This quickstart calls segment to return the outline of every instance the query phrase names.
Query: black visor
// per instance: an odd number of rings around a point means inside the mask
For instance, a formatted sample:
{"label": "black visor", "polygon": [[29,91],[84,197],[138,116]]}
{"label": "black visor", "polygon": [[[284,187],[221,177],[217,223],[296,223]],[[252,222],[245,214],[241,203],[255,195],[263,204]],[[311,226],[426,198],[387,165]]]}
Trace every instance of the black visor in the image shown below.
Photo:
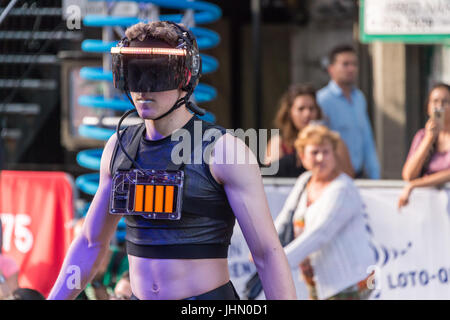
{"label": "black visor", "polygon": [[188,73],[185,65],[186,57],[182,55],[154,54],[145,54],[147,55],[142,55],[130,57],[126,60],[127,71],[126,72],[128,87],[131,92],[157,92],[178,89],[182,88],[187,82]]}
{"label": "black visor", "polygon": [[114,85],[119,88],[123,88],[132,92],[158,92],[184,88],[188,84],[190,75],[187,66],[187,62],[190,57],[189,51],[183,48],[175,48],[164,41],[152,39],[146,39],[143,41],[135,40],[131,40],[127,46],[121,45],[122,42],[116,47],[111,48],[113,67]]}

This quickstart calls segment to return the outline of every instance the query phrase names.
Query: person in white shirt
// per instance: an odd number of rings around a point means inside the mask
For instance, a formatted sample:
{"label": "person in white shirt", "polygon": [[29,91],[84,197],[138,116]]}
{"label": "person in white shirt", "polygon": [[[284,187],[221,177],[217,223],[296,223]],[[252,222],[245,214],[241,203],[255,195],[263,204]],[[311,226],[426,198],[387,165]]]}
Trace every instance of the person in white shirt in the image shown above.
{"label": "person in white shirt", "polygon": [[375,255],[370,246],[370,236],[366,227],[362,202],[357,188],[350,177],[343,173],[337,164],[336,147],[339,140],[339,135],[323,126],[315,125],[310,125],[303,129],[295,143],[295,147],[303,164],[308,171],[299,176],[282,210],[275,221],[275,225],[279,233],[292,222],[294,240],[284,247],[291,268],[301,267],[304,279],[309,290],[310,299],[367,299],[371,293],[371,276],[368,272],[370,266],[375,264]]}

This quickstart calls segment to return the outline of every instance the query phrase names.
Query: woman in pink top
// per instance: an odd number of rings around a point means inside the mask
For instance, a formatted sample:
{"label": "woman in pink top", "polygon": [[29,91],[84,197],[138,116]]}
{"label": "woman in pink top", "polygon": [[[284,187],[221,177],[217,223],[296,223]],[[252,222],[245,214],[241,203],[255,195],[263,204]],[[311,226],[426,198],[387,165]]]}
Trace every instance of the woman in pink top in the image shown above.
{"label": "woman in pink top", "polygon": [[407,160],[404,165],[402,172],[403,179],[408,182],[399,198],[398,205],[399,208],[408,204],[409,197],[413,189],[419,187],[436,186],[450,181],[450,86],[443,83],[439,83],[432,87],[427,100],[427,111],[430,118],[427,122],[424,129],[419,130],[414,137],[408,156]]}

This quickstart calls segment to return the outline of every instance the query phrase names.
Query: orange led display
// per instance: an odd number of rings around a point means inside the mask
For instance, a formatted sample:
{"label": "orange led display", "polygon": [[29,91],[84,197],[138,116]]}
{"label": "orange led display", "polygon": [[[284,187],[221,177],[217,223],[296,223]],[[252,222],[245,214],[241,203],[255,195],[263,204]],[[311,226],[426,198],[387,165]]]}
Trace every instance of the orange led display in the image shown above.
{"label": "orange led display", "polygon": [[175,186],[153,185],[136,185],[135,192],[135,197],[134,210],[137,212],[144,212],[167,213],[173,213],[175,208],[174,204],[175,194]]}
{"label": "orange led display", "polygon": [[166,186],[165,189],[165,208],[164,212],[169,213],[173,212],[173,206],[174,190],[174,186]]}
{"label": "orange led display", "polygon": [[145,212],[152,212],[153,210],[153,200],[154,186],[152,185],[147,185],[145,189],[146,196],[145,199]]}
{"label": "orange led display", "polygon": [[136,185],[135,198],[135,211],[140,212],[144,211],[143,210],[144,189],[144,186],[142,185]]}
{"label": "orange led display", "polygon": [[164,186],[156,186],[155,189],[155,205],[154,212],[163,212],[164,196]]}

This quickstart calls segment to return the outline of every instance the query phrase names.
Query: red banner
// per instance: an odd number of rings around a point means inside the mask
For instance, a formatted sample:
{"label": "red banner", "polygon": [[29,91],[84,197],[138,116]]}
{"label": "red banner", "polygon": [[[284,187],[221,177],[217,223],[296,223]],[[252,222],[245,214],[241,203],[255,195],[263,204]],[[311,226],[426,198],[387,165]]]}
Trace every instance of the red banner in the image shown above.
{"label": "red banner", "polygon": [[73,217],[73,190],[72,179],[67,173],[59,172],[2,171],[0,178],[0,213],[3,229],[3,253],[15,260],[20,265],[19,280],[19,287],[36,289],[45,296],[48,295],[56,279],[73,236],[71,225]]}

